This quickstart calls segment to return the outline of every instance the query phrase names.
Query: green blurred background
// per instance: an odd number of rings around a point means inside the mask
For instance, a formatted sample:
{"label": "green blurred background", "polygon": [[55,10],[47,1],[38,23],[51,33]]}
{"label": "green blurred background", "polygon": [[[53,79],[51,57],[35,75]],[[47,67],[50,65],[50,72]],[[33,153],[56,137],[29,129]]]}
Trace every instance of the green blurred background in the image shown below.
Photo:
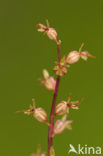
{"label": "green blurred background", "polygon": [[84,50],[88,50],[92,54],[96,56],[96,59],[90,59],[86,62],[82,60],[71,66],[66,76],[62,78],[59,90],[59,93],[57,101],[64,100],[67,98],[68,93],[72,93],[73,100],[77,100],[83,97],[85,98],[78,111],[71,111],[70,117],[74,120],[72,131],[66,131],[60,135],[57,135],[54,139],[54,143],[56,152],[56,156],[67,156],[70,143],[77,147],[78,144],[92,146],[101,146],[102,148],[103,138],[103,85],[103,45],[103,0],[55,0],[50,1],[46,0],[9,0],[0,1],[0,80],[0,145],[0,156],[29,156],[29,154],[36,151],[37,144],[41,144],[43,151],[47,151],[47,136],[48,130],[45,125],[36,121],[33,117],[22,114],[15,114],[15,111],[24,109],[28,109],[29,104],[32,103],[32,98],[36,98],[37,106],[42,106],[49,114],[50,110],[53,93],[50,91],[45,90],[45,88],[38,83],[38,78],[42,76],[42,69],[47,68],[52,76],[54,74],[52,70],[57,57],[56,44],[47,37],[42,34],[37,32],[36,24],[41,22],[41,23],[45,24],[45,19],[48,19],[52,27],[56,28],[59,37],[62,41],[62,45],[61,50],[62,56],[68,54],[69,51],[78,49],[83,41],[85,43]]}

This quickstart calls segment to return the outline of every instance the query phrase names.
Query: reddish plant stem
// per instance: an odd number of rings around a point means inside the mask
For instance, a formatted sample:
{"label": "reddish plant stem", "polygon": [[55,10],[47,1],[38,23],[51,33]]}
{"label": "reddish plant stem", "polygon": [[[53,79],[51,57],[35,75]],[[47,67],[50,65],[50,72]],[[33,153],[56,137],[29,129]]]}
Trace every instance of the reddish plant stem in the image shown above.
{"label": "reddish plant stem", "polygon": [[[53,98],[51,110],[50,115],[50,124],[48,132],[48,156],[50,156],[50,150],[53,144],[53,136],[52,138],[53,133],[54,119],[54,115],[56,100],[58,92],[59,85],[60,81],[60,76],[58,76],[56,80],[56,84],[54,93]],[[61,59],[60,50],[60,44],[58,41],[59,44],[57,44],[58,55],[59,63]]]}

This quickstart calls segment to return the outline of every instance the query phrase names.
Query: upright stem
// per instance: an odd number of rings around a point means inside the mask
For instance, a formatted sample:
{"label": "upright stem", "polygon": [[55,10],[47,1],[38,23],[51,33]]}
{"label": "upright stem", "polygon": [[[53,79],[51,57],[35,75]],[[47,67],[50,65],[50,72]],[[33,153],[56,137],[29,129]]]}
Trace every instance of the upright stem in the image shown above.
{"label": "upright stem", "polygon": [[61,58],[60,49],[60,44],[58,40],[57,45],[58,57],[60,63]]}
{"label": "upright stem", "polygon": [[[58,92],[59,85],[60,81],[60,76],[57,76],[55,89],[53,97],[52,105],[50,115],[50,125],[48,131],[48,156],[50,156],[50,150],[53,144],[53,136],[52,138],[53,133],[54,119],[54,115],[56,100]],[[61,59],[60,50],[60,44],[58,40],[57,47],[58,55],[59,63]]]}

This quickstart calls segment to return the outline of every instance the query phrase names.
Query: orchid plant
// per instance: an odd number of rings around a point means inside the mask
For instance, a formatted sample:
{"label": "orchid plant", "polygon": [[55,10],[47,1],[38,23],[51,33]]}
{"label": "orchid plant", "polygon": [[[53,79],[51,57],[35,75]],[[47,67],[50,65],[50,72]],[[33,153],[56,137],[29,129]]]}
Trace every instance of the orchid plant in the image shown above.
{"label": "orchid plant", "polygon": [[[79,61],[80,59],[80,58],[86,61],[87,61],[88,57],[94,58],[96,58],[87,51],[82,51],[83,45],[84,45],[83,43],[79,49],[80,50],[74,50],[68,53],[67,56],[65,56],[61,57],[60,46],[61,48],[61,40],[58,39],[58,35],[56,30],[54,28],[50,27],[48,20],[46,21],[47,25],[48,26],[46,26],[42,24],[37,24],[38,27],[39,25],[38,32],[42,32],[48,36],[50,38],[48,39],[54,40],[57,46],[58,62],[55,62],[55,65],[53,69],[54,72],[57,76],[56,80],[52,77],[54,76],[50,76],[48,71],[45,68],[43,71],[43,78],[40,78],[39,80],[42,85],[47,89],[53,91],[53,97],[50,115],[49,116],[49,121],[48,121],[47,117],[47,112],[41,107],[38,108],[34,99],[31,101],[33,101],[33,105],[30,105],[29,109],[28,110],[18,111],[20,112],[24,112],[24,114],[30,115],[30,114],[40,122],[42,122],[48,126],[48,156],[55,156],[55,152],[53,144],[53,140],[54,136],[63,132],[66,129],[72,130],[72,126],[71,125],[73,121],[72,120],[68,120],[69,112],[70,109],[74,109],[78,110],[81,102],[81,100],[79,101],[71,101],[71,95],[69,94],[67,98],[67,100],[60,101],[57,105],[56,103],[56,99],[58,94],[58,90],[60,82],[61,77],[62,77],[67,73],[67,69],[70,68],[70,65],[75,63]],[[37,149],[37,153],[35,154],[31,154],[31,156],[46,156],[46,154],[42,152],[41,153],[41,149],[40,144]],[[57,116],[63,116],[59,119],[57,119],[54,123],[54,118]]]}

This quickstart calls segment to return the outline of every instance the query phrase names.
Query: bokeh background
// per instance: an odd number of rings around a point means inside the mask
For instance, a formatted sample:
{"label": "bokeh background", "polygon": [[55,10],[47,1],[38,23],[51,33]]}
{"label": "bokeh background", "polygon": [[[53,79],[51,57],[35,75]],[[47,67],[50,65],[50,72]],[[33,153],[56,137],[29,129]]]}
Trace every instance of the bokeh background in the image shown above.
{"label": "bokeh background", "polygon": [[72,93],[72,99],[77,100],[83,97],[85,98],[78,111],[71,111],[70,116],[74,121],[72,131],[66,131],[60,135],[57,135],[54,139],[54,143],[56,152],[56,156],[68,156],[69,143],[77,147],[78,144],[92,146],[101,146],[103,150],[102,142],[103,144],[103,45],[103,0],[58,0],[54,1],[42,0],[2,0],[0,3],[0,156],[27,156],[36,151],[37,144],[41,144],[43,151],[47,151],[47,140],[48,130],[46,125],[35,120],[33,117],[22,114],[15,114],[16,110],[28,109],[29,104],[32,104],[32,98],[36,98],[37,106],[42,106],[49,114],[52,101],[53,92],[45,90],[45,88],[38,83],[38,78],[42,77],[42,69],[47,68],[51,75],[55,75],[52,70],[55,62],[57,59],[57,51],[55,42],[49,40],[47,36],[37,32],[36,24],[41,22],[41,23],[45,24],[45,20],[48,19],[51,25],[57,29],[58,35],[62,42],[61,52],[62,56],[67,55],[70,50],[78,50],[82,42],[85,42],[84,50],[88,50],[92,54],[96,56],[96,59],[90,59],[86,62],[82,60],[71,66],[66,76],[62,78],[59,90],[59,93],[57,101],[66,100],[68,93]]}

